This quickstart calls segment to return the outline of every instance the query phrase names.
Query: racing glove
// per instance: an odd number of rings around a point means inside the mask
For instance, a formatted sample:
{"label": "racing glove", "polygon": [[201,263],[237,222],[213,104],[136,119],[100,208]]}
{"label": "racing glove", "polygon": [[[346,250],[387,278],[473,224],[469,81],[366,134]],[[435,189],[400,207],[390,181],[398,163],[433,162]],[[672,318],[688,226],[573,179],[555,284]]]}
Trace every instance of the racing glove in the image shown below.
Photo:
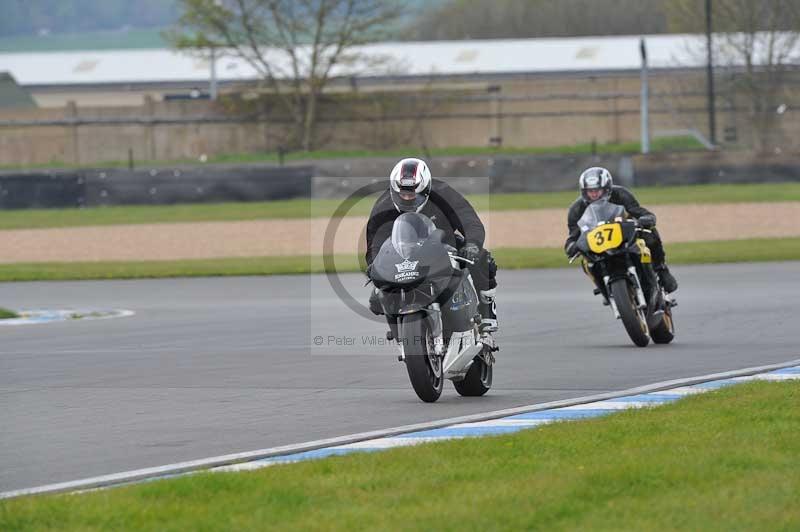
{"label": "racing glove", "polygon": [[573,241],[568,244],[565,248],[565,252],[568,258],[570,258],[577,253],[577,246],[576,242]]}
{"label": "racing glove", "polygon": [[459,256],[471,261],[477,263],[481,253],[481,248],[476,244],[472,242],[467,242],[458,252]]}
{"label": "racing glove", "polygon": [[652,229],[656,225],[656,221],[655,216],[651,215],[643,215],[637,219],[639,226],[645,229]]}

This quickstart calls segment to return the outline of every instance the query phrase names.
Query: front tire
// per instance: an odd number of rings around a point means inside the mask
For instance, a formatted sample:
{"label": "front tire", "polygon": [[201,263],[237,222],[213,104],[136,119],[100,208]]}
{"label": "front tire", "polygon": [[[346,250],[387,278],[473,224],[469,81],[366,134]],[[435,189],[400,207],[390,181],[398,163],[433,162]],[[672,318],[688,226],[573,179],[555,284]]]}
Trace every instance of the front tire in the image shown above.
{"label": "front tire", "polygon": [[474,397],[483,396],[491,388],[493,376],[493,365],[487,365],[482,356],[478,355],[474,359],[464,379],[453,383],[456,390],[461,396]]}
{"label": "front tire", "polygon": [[633,343],[640,347],[646,347],[650,341],[649,331],[644,313],[637,308],[634,292],[630,286],[628,279],[618,279],[610,283],[610,290],[626,330]]}
{"label": "front tire", "polygon": [[444,379],[442,358],[433,353],[432,348],[431,334],[427,318],[422,312],[401,317],[400,328],[401,334],[400,338],[403,343],[406,367],[414,391],[422,401],[431,403],[438,400],[442,392]]}

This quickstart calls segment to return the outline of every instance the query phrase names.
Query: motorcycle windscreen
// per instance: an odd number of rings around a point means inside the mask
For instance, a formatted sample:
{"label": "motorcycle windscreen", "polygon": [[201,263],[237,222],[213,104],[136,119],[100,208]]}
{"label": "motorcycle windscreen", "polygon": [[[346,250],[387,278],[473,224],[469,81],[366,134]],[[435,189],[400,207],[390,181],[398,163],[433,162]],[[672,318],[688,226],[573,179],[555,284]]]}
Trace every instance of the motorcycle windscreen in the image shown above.
{"label": "motorcycle windscreen", "polygon": [[578,226],[583,234],[594,228],[601,223],[614,221],[618,217],[624,217],[625,210],[623,206],[611,203],[607,199],[603,198],[588,205],[578,222]]}
{"label": "motorcycle windscreen", "polygon": [[416,249],[421,246],[436,228],[433,222],[426,216],[419,213],[404,213],[395,220],[393,226],[391,239],[392,245],[397,253],[404,259],[409,259]]}

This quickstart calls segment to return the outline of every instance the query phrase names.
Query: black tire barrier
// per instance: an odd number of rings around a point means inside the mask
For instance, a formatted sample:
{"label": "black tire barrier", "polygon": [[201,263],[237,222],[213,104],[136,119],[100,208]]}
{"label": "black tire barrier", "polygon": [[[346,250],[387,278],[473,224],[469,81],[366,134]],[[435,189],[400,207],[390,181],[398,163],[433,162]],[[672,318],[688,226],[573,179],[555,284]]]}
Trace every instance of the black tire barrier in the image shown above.
{"label": "black tire barrier", "polygon": [[166,205],[184,203],[205,203],[235,201],[260,201],[311,197],[311,180],[314,170],[312,166],[268,167],[255,166],[178,167],[130,170],[122,169],[100,169],[65,171],[42,171],[18,173],[0,173],[0,209],[86,207],[112,205]]}

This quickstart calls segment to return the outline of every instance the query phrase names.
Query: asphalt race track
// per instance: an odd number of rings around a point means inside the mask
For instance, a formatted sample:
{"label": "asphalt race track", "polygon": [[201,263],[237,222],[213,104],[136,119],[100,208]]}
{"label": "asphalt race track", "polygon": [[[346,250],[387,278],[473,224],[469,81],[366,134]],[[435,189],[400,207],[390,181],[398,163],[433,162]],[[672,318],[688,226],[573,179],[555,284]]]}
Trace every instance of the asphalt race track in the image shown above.
{"label": "asphalt race track", "polygon": [[[672,379],[799,359],[800,263],[785,263],[674,267],[681,286],[676,313],[677,338],[673,345],[635,348],[579,270],[501,271],[498,302],[502,328],[493,390],[484,398],[462,399],[448,383],[438,404],[422,404],[411,390],[404,367],[396,361],[396,347],[382,344],[387,326],[360,317],[346,308],[331,290],[324,276],[301,276],[90,282],[0,284],[0,306],[21,309],[131,309],[137,314],[130,318],[0,327],[0,492],[159,465],[603,392]],[[367,299],[362,275],[345,275],[343,284],[362,299]]]}

